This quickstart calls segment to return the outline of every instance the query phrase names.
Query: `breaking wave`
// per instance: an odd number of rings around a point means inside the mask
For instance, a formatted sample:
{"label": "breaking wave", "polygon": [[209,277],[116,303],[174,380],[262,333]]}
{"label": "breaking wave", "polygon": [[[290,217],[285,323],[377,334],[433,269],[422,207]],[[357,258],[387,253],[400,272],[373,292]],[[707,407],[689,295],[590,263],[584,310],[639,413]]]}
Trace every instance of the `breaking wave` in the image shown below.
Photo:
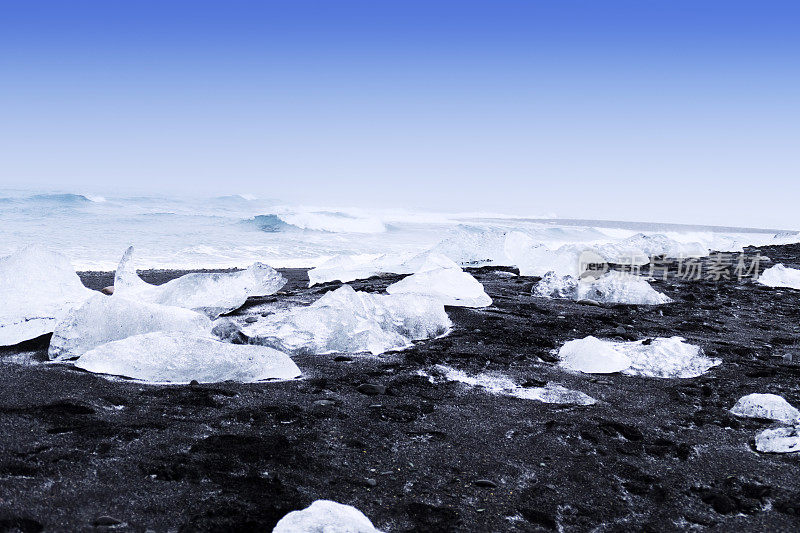
{"label": "breaking wave", "polygon": [[387,226],[381,221],[375,218],[367,217],[361,217],[342,212],[320,211],[315,212],[309,211],[297,211],[277,214],[258,215],[246,221],[262,231],[270,233],[292,231],[314,231],[330,233],[342,233],[375,234],[387,231]]}

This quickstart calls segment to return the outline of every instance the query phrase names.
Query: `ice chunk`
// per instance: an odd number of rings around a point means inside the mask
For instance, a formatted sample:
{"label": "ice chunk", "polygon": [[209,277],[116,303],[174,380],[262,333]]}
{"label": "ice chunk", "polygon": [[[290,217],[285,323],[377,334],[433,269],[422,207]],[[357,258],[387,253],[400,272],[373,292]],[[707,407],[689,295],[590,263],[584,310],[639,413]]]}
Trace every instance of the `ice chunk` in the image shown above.
{"label": "ice chunk", "polygon": [[651,340],[617,343],[621,348],[632,360],[632,366],[622,372],[631,375],[664,378],[690,378],[700,376],[713,367],[719,365],[722,361],[709,358],[704,355],[700,347],[684,342],[683,338],[675,336],[668,338],[656,338]]}
{"label": "ice chunk", "polygon": [[318,284],[333,281],[340,281],[344,283],[360,279],[366,279],[384,272],[384,268],[385,256],[373,257],[339,255],[331,258],[314,268],[308,271],[309,281],[309,287]]}
{"label": "ice chunk", "polygon": [[786,267],[782,264],[776,264],[762,272],[757,281],[762,284],[771,287],[791,288],[800,290],[800,270]]}
{"label": "ice chunk", "polygon": [[504,248],[506,254],[509,259],[519,270],[522,276],[543,276],[551,271],[564,275],[571,275],[575,277],[580,275],[579,271],[581,250],[577,247],[572,245],[565,245],[553,251],[543,244],[535,242],[531,237],[521,232],[510,232],[506,237]]}
{"label": "ice chunk", "polygon": [[576,300],[589,299],[604,303],[618,303],[634,305],[656,305],[668,303],[672,301],[669,297],[653,289],[645,279],[625,272],[611,271],[602,275],[599,279],[585,278],[579,281],[572,276],[561,276],[554,272],[549,272],[533,287],[533,294],[540,297],[553,298],[563,298]]}
{"label": "ice chunk", "polygon": [[122,297],[130,299],[197,310],[203,312],[212,318],[241,307],[250,296],[261,296],[273,294],[285,285],[286,279],[279,273],[263,263],[255,263],[245,270],[225,273],[193,273],[185,275],[161,285],[152,285],[145,282],[138,276],[133,263],[133,246],[125,252],[116,272],[113,298]]}
{"label": "ice chunk", "polygon": [[62,255],[37,246],[29,246],[17,252],[5,257],[0,258],[0,346],[13,345],[52,332],[58,319],[72,307],[81,303],[95,292],[85,288],[67,258]]}
{"label": "ice chunk", "polygon": [[157,331],[192,333],[197,335],[208,334],[212,327],[211,322],[206,316],[191,310],[182,308],[129,300],[121,297],[110,297],[97,293],[80,306],[73,309],[56,324],[49,348],[49,358],[54,359],[64,359],[78,356],[100,345],[135,335]]}
{"label": "ice chunk", "polygon": [[565,343],[559,351],[560,365],[565,368],[586,373],[613,373],[622,371],[630,367],[632,363],[630,357],[615,348],[614,344],[590,336],[583,339],[572,340]]}
{"label": "ice chunk", "polygon": [[769,453],[788,453],[800,451],[800,432],[797,427],[782,427],[778,428],[767,429],[762,431],[756,435],[755,440],[756,449],[760,452]]}
{"label": "ice chunk", "polygon": [[592,405],[596,403],[596,400],[583,392],[572,390],[560,385],[551,383],[547,383],[544,387],[536,387],[526,388],[520,387],[511,392],[513,396],[524,399],[529,399],[552,404],[587,405]]}
{"label": "ice chunk", "polygon": [[569,299],[578,300],[578,279],[570,275],[560,275],[552,271],[545,274],[539,282],[533,287],[532,292],[534,296],[545,298],[560,299]]}
{"label": "ice chunk", "polygon": [[301,373],[289,356],[281,352],[264,346],[238,345],[218,341],[211,338],[184,333],[168,332],[151,332],[103,344],[85,353],[76,361],[75,366],[92,372],[123,376],[155,383],[188,383],[194,380],[203,383],[226,381],[251,382],[265,380],[297,378]]}
{"label": "ice chunk", "polygon": [[663,234],[647,234],[639,233],[621,241],[597,246],[595,250],[609,262],[621,264],[648,264],[651,257],[664,256],[670,258],[702,257],[709,255],[709,247],[698,242],[680,242]]}
{"label": "ice chunk", "polygon": [[617,342],[598,339],[594,337],[587,337],[583,339],[570,341],[564,344],[559,352],[562,367],[586,373],[607,373],[620,372],[629,375],[665,378],[688,378],[700,376],[721,361],[705,357],[698,346],[685,343],[682,337],[660,338],[629,342]]}
{"label": "ice chunk", "polygon": [[424,252],[402,262],[397,270],[393,270],[394,273],[418,273],[440,269],[451,269],[461,271],[461,267],[455,262],[448,257],[440,253],[434,252]]}
{"label": "ice chunk", "polygon": [[387,287],[386,291],[390,294],[418,294],[434,298],[448,306],[477,307],[484,307],[492,304],[492,300],[486,293],[481,283],[468,273],[460,269],[444,268],[438,268],[431,270],[426,270],[407,277]]}
{"label": "ice chunk", "polygon": [[599,279],[582,281],[578,283],[577,299],[590,299],[605,303],[618,303],[636,305],[656,305],[668,303],[672,301],[669,297],[653,289],[645,279],[628,273],[611,271],[603,275]]}
{"label": "ice chunk", "polygon": [[480,387],[491,393],[538,401],[545,403],[579,405],[591,405],[597,403],[594,398],[579,391],[575,391],[554,383],[548,383],[543,387],[534,387],[528,388],[517,385],[510,377],[501,374],[481,373],[473,376],[454,368],[443,365],[436,365],[435,369],[450,381],[457,381],[473,387]]}
{"label": "ice chunk", "polygon": [[773,394],[769,394],[754,393],[742,397],[738,400],[731,410],[733,414],[740,417],[751,418],[766,419],[790,423],[800,422],[800,412],[786,401],[783,397]]}
{"label": "ice chunk", "polygon": [[275,526],[272,533],[380,533],[366,516],[354,507],[327,500],[317,500],[305,509],[288,513]]}
{"label": "ice chunk", "polygon": [[272,346],[290,353],[305,353],[320,354],[338,352],[369,352],[376,354],[405,348],[411,345],[412,341],[437,337],[447,332],[451,324],[442,304],[435,299],[414,294],[381,295],[354,291],[351,286],[345,285],[333,291],[328,292],[311,305],[277,312],[245,327],[243,331],[255,343]]}
{"label": "ice chunk", "polygon": [[461,267],[444,255],[433,252],[425,252],[417,255],[405,254],[398,256],[355,256],[341,255],[333,257],[320,265],[308,271],[309,281],[309,286],[330,281],[340,281],[344,283],[387,273],[408,274],[441,268],[461,270]]}
{"label": "ice chunk", "polygon": [[442,254],[459,264],[473,264],[490,263],[504,265],[512,265],[504,250],[504,243],[506,239],[506,231],[498,228],[490,228],[467,225],[460,225],[448,234],[445,238],[432,248],[433,252]]}

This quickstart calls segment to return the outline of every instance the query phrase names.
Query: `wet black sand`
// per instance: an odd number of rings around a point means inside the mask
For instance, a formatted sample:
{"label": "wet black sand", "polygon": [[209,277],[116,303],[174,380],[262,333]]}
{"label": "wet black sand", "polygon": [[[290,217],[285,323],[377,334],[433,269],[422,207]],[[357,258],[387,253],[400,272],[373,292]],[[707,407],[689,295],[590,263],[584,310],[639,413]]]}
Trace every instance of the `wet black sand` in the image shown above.
{"label": "wet black sand", "polygon": [[[653,285],[677,301],[661,307],[592,306],[531,298],[532,278],[506,276],[501,268],[472,270],[495,302],[486,309],[448,308],[455,330],[445,338],[423,343],[408,351],[382,356],[307,356],[295,358],[306,378],[295,382],[162,387],[109,380],[61,365],[25,364],[42,358],[47,339],[0,351],[0,530],[268,531],[282,515],[324,497],[356,506],[386,531],[667,531],[692,529],[714,531],[793,531],[800,528],[800,456],[757,454],[752,437],[769,423],[736,419],[727,411],[740,396],[753,392],[773,392],[800,407],[800,291],[767,288],[750,282],[661,280]],[[568,374],[557,368],[551,351],[567,340],[591,335],[628,339],[681,335],[724,362],[701,378],[678,380]],[[416,372],[442,363],[468,371],[501,371],[530,386],[552,381],[587,393],[601,401],[589,407],[564,407],[492,395],[454,383],[432,384]],[[268,302],[312,301],[337,284],[306,289],[302,270],[290,270],[291,283],[276,296],[249,303],[243,315]],[[760,249],[775,261],[800,268],[800,245]],[[379,291],[399,275],[352,283],[356,289]],[[82,273],[86,285],[97,289],[110,284],[111,274]],[[366,395],[357,389],[365,383],[387,386],[386,394]],[[144,272],[150,282],[166,281],[180,272]]]}

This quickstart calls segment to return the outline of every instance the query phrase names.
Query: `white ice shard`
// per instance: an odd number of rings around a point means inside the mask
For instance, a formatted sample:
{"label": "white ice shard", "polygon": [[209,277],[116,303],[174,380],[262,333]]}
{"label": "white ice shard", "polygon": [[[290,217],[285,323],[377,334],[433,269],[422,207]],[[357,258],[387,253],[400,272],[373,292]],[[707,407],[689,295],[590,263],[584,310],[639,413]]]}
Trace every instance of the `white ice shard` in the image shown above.
{"label": "white ice shard", "polygon": [[57,322],[49,349],[49,358],[54,359],[63,359],[76,357],[100,345],[135,335],[157,331],[180,332],[206,336],[212,328],[211,321],[204,315],[188,309],[130,300],[117,296],[111,297],[96,293],[81,305],[73,309]]}
{"label": "white ice shard", "polygon": [[275,526],[272,533],[380,533],[366,516],[354,507],[327,500],[317,500],[305,509],[291,512],[284,516]]}
{"label": "white ice shard", "polygon": [[559,350],[560,365],[565,368],[586,373],[614,373],[630,368],[632,361],[626,354],[615,348],[614,344],[590,336],[585,338],[568,341]]}
{"label": "white ice shard", "polygon": [[800,269],[789,268],[781,264],[776,264],[762,272],[757,281],[762,284],[771,287],[790,288],[800,290]]}
{"label": "white ice shard", "polygon": [[246,326],[243,331],[255,343],[271,346],[290,353],[303,353],[320,354],[338,352],[354,353],[369,352],[376,354],[405,348],[411,345],[412,341],[437,337],[447,332],[451,324],[442,304],[434,299],[413,294],[384,295],[353,291],[351,286],[345,285],[333,291],[328,292],[311,305],[277,312]]}
{"label": "white ice shard", "polygon": [[523,387],[518,385],[509,377],[501,374],[491,373],[481,373],[473,376],[457,369],[443,365],[436,365],[435,369],[449,381],[455,381],[466,384],[472,387],[479,387],[490,393],[538,401],[544,403],[578,405],[592,405],[596,403],[595,399],[588,395],[579,391],[572,390],[554,383],[548,383],[543,387]]}
{"label": "white ice shard", "polygon": [[738,400],[731,410],[734,415],[741,417],[773,420],[791,424],[792,423],[800,422],[800,411],[787,402],[784,398],[778,395],[765,393],[753,393],[742,397]]}
{"label": "white ice shard", "polygon": [[261,296],[273,294],[285,285],[286,279],[279,273],[264,263],[255,263],[245,270],[223,273],[193,273],[185,275],[161,285],[153,285],[145,282],[138,276],[133,261],[133,247],[129,247],[120,262],[115,276],[114,289],[114,296],[153,303],[175,306],[200,311],[212,318],[241,307],[250,296]]}
{"label": "white ice shard", "polygon": [[756,449],[760,452],[769,453],[790,453],[800,451],[800,431],[798,427],[782,427],[763,430],[756,435],[755,440]]}
{"label": "white ice shard", "polygon": [[62,255],[38,246],[28,246],[8,256],[0,258],[0,346],[13,345],[52,332],[58,319],[72,307],[81,303],[94,292],[84,287],[68,259]]}
{"label": "white ice shard", "polygon": [[664,378],[690,378],[702,375],[721,361],[705,357],[700,347],[686,343],[682,337],[659,338],[629,342],[621,342],[602,340],[590,336],[583,339],[570,341],[564,344],[559,352],[562,367],[586,373],[606,373],[621,372],[628,375]]}
{"label": "white ice shard", "polygon": [[238,345],[218,341],[211,338],[192,334],[160,331],[133,336],[101,345],[85,353],[76,361],[75,366],[92,372],[122,376],[154,383],[188,383],[194,380],[203,383],[226,381],[248,382],[293,379],[302,373],[288,355],[277,350],[262,346]]}
{"label": "white ice shard", "polygon": [[672,301],[669,297],[653,289],[647,281],[641,277],[624,272],[609,271],[598,279],[586,278],[579,280],[571,276],[561,276],[554,272],[549,272],[533,287],[533,294],[540,297],[551,298],[563,298],[577,300],[588,299],[604,303],[617,303],[633,305],[656,305],[668,303]]}
{"label": "white ice shard", "polygon": [[459,269],[443,268],[438,268],[431,270],[426,270],[407,277],[387,287],[386,291],[390,294],[418,294],[434,298],[447,306],[478,307],[485,307],[492,304],[492,300],[486,293],[482,284],[471,275]]}

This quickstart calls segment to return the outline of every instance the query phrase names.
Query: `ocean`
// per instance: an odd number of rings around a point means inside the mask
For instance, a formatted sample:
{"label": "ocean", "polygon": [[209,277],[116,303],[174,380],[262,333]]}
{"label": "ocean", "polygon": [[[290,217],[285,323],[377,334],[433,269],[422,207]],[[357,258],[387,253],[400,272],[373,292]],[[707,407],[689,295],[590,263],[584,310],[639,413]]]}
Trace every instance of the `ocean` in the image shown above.
{"label": "ocean", "polygon": [[661,233],[680,243],[699,243],[714,250],[735,251],[745,245],[778,244],[800,241],[796,232],[746,228],[719,228],[704,226],[560,219],[534,215],[525,217],[491,213],[452,213],[395,209],[377,209],[287,205],[277,200],[238,195],[204,198],[156,196],[105,197],[68,193],[36,193],[0,190],[0,257],[30,244],[40,244],[66,255],[77,270],[114,270],[127,246],[135,245],[138,268],[188,269],[244,267],[258,260],[274,267],[313,267],[338,254],[364,258],[386,254],[409,254],[434,249],[464,263],[503,262],[503,239],[508,232],[519,231],[552,249],[567,244],[597,245],[616,242],[639,233]]}

